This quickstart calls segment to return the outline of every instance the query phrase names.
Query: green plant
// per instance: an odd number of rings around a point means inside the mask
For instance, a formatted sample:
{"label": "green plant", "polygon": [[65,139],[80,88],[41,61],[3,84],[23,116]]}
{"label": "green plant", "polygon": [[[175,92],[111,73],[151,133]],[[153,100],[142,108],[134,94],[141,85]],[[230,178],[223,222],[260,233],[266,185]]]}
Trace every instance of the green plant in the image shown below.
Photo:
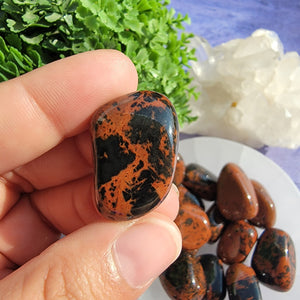
{"label": "green plant", "polygon": [[131,58],[137,69],[139,76],[139,89],[155,90],[168,96],[175,106],[181,124],[193,120],[187,103],[190,97],[195,94],[190,86],[191,78],[188,71],[189,61],[195,59],[194,50],[189,51],[187,47],[192,34],[185,33],[182,23],[189,21],[188,17],[175,13],[174,9],[167,8],[171,1],[148,0],[0,0],[0,81],[8,80],[55,60],[78,53],[95,49],[112,48],[122,51]]}

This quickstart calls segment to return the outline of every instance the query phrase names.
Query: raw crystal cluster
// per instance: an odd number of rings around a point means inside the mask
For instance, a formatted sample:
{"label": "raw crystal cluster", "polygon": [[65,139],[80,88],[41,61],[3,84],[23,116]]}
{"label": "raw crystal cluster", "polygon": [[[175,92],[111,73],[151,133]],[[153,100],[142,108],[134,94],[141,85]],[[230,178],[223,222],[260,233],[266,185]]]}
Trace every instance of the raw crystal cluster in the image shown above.
{"label": "raw crystal cluster", "polygon": [[205,39],[196,36],[191,42],[191,46],[196,48],[198,52],[198,61],[192,62],[191,72],[195,78],[194,83],[196,90],[201,93],[197,100],[191,99],[189,104],[194,115],[198,117],[197,121],[183,127],[181,131],[186,133],[216,136],[231,139],[257,148],[265,145],[292,148],[300,147],[300,59],[298,53],[294,52],[284,53],[283,45],[275,32],[262,29],[259,29],[246,39],[236,39],[212,48]]}

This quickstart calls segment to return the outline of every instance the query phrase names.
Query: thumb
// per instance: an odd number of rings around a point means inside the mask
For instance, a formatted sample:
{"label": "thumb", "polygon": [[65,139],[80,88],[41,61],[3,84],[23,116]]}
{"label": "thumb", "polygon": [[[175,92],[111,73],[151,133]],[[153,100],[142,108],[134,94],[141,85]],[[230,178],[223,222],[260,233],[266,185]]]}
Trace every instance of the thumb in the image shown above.
{"label": "thumb", "polygon": [[152,213],[140,219],[126,222],[114,222],[94,223],[86,226],[56,242],[42,253],[12,273],[0,282],[1,299],[98,299],[136,299],[147,289],[154,279],[176,259],[181,249],[181,237],[176,225],[163,215],[156,213]]}

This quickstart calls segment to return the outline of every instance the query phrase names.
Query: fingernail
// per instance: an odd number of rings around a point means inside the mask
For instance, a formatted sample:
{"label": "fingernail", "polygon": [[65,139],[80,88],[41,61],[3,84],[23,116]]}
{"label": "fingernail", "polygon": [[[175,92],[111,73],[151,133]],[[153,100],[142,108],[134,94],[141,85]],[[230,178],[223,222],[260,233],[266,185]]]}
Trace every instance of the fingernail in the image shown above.
{"label": "fingernail", "polygon": [[173,183],[172,182],[172,187],[174,191],[175,191],[178,196],[179,196],[179,191],[177,186]]}
{"label": "fingernail", "polygon": [[126,231],[122,233],[115,243],[114,252],[120,274],[127,282],[131,286],[135,288],[144,286],[152,280],[159,276],[177,257],[179,255],[181,248],[181,239],[180,234],[176,227],[166,221],[160,220],[151,220],[151,219],[141,223],[135,224]]}

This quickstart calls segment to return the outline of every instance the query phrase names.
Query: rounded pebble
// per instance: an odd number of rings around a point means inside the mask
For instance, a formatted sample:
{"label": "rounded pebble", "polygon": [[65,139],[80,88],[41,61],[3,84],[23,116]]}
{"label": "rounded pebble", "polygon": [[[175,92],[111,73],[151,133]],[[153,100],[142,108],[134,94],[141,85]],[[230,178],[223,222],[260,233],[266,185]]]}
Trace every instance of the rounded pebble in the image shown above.
{"label": "rounded pebble", "polygon": [[185,168],[185,163],[181,155],[178,152],[177,157],[177,161],[174,175],[173,182],[176,186],[179,186],[183,181],[185,175],[185,171],[186,167]]}
{"label": "rounded pebble", "polygon": [[233,221],[247,219],[252,219],[257,215],[258,211],[258,203],[254,189],[254,188],[250,180],[247,176],[239,166],[233,163],[228,163],[222,168],[217,184],[217,206],[222,215],[227,219]]}
{"label": "rounded pebble", "polygon": [[272,199],[264,187],[258,182],[254,180],[252,180],[253,187],[254,187],[258,202],[259,208],[257,215],[252,219],[249,221],[253,224],[259,227],[269,228],[274,226],[276,219],[276,210],[275,205]]}
{"label": "rounded pebble", "polygon": [[190,250],[198,249],[210,240],[211,235],[210,226],[209,220],[205,212],[197,205],[185,203],[179,208],[179,212],[175,220],[175,222],[179,229],[181,233],[182,237],[182,245],[183,249]]}
{"label": "rounded pebble", "polygon": [[206,292],[206,281],[204,272],[201,264],[194,254],[183,250],[180,255],[175,262],[170,265],[160,276],[160,281],[165,290],[171,299],[176,299],[193,300],[195,299],[200,300],[204,299]]}
{"label": "rounded pebble", "polygon": [[97,110],[93,117],[91,124],[91,131],[93,143],[95,167],[96,206],[103,216],[115,220],[127,220],[141,216],[153,209],[164,199],[171,187],[177,156],[178,126],[177,116],[174,108],[170,101],[165,96],[155,92],[147,91],[140,91],[120,97],[106,104]]}
{"label": "rounded pebble", "polygon": [[180,205],[182,205],[186,203],[194,204],[200,207],[204,210],[204,204],[201,198],[197,197],[191,193],[188,189],[181,184],[181,185],[178,186],[179,196],[179,201]]}
{"label": "rounded pebble", "polygon": [[241,262],[245,260],[250,252],[255,243],[257,239],[257,232],[254,226],[250,225],[248,222],[241,220],[229,224],[225,229],[219,241],[217,248],[217,252],[218,256],[223,262],[227,264],[231,264]]}
{"label": "rounded pebble", "polygon": [[215,203],[208,209],[207,213],[208,219],[209,217],[211,232],[211,237],[209,241],[209,243],[215,243],[219,238],[226,224],[226,220],[224,218],[220,213]]}
{"label": "rounded pebble", "polygon": [[214,255],[210,254],[203,254],[199,257],[199,261],[202,265],[206,280],[206,284],[207,286],[206,291],[205,300],[221,300],[225,298],[226,292],[226,286],[224,272],[222,263],[218,257]]}
{"label": "rounded pebble", "polygon": [[193,163],[187,165],[184,178],[183,183],[193,194],[206,200],[216,200],[217,187],[216,183],[217,179],[213,174],[198,164]]}
{"label": "rounded pebble", "polygon": [[267,228],[262,234],[259,239],[252,258],[252,266],[256,273],[259,280],[266,284],[273,289],[281,291],[289,291],[293,285],[295,279],[296,265],[295,247],[291,238],[285,231],[274,228]]}
{"label": "rounded pebble", "polygon": [[253,269],[241,263],[235,263],[237,264],[230,265],[226,272],[226,281],[229,299],[232,300],[262,300],[262,298],[258,280],[255,273]]}

